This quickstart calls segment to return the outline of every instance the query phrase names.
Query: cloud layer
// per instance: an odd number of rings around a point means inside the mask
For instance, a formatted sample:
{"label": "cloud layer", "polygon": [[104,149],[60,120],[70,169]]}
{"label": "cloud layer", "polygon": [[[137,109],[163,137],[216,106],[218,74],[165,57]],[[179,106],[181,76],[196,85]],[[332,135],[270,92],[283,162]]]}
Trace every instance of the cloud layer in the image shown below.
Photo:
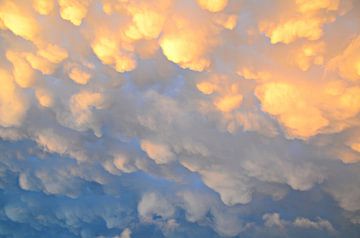
{"label": "cloud layer", "polygon": [[360,3],[355,0],[272,0],[130,0],[0,0],[0,169],[0,237],[240,237],[360,237],[360,56]]}

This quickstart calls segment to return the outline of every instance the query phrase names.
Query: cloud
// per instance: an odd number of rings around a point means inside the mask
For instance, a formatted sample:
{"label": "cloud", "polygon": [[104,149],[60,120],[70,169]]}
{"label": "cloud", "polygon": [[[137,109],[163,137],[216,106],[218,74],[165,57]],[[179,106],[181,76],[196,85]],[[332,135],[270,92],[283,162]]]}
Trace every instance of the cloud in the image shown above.
{"label": "cloud", "polygon": [[342,54],[336,57],[329,62],[329,68],[330,70],[337,69],[341,77],[345,79],[354,81],[359,80],[360,76],[360,67],[359,60],[358,56],[357,56],[360,49],[360,38],[358,37],[352,40]]}
{"label": "cloud", "polygon": [[223,10],[227,5],[228,1],[226,0],[197,0],[197,2],[201,8],[205,9],[211,12],[218,12]]}
{"label": "cloud", "polygon": [[120,238],[131,238],[131,230],[128,228],[127,228],[121,233]]}
{"label": "cloud", "polygon": [[13,81],[12,75],[5,71],[0,68],[0,74],[1,82],[2,86],[0,90],[0,100],[1,98],[0,105],[1,117],[0,122],[1,126],[5,127],[18,126],[21,124],[27,110],[27,105],[26,101],[25,96],[21,94],[19,89],[16,86]]}
{"label": "cloud", "polygon": [[0,195],[0,236],[9,237],[215,237],[359,237],[360,193],[359,185],[360,137],[359,116],[360,112],[359,3],[353,0],[293,0],[289,1],[241,0],[120,0],[30,0],[2,0],[0,4]]}
{"label": "cloud", "polygon": [[26,7],[22,7],[17,5],[13,2],[6,1],[2,3],[0,10],[0,17],[4,26],[16,35],[21,37],[27,40],[33,41],[37,39],[39,32],[39,26],[32,14],[29,13],[29,10],[26,10]]}
{"label": "cloud", "polygon": [[159,219],[161,220],[165,219],[165,220],[173,216],[173,215],[175,211],[171,204],[165,199],[161,197],[158,194],[154,193],[148,193],[143,196],[138,206],[138,211],[141,218],[143,219],[147,222],[155,222]]}
{"label": "cloud", "polygon": [[[323,34],[323,28],[324,24],[332,22],[334,19],[334,13],[343,14],[343,9],[340,8],[340,1],[321,1],[314,3],[308,0],[303,1],[293,1],[295,3],[292,9],[299,13],[291,17],[281,19],[276,23],[269,21],[262,21],[259,26],[260,31],[264,32],[271,39],[271,43],[274,44],[281,42],[287,44],[291,43],[302,38],[312,41],[320,39]],[[290,5],[293,5],[292,1]]]}
{"label": "cloud", "polygon": [[76,0],[69,1],[59,0],[58,2],[60,9],[60,14],[63,19],[69,21],[73,24],[77,26],[78,26],[82,23],[82,19],[86,16],[89,5],[91,1],[91,0],[80,1]]}
{"label": "cloud", "polygon": [[333,233],[334,229],[333,227],[329,221],[328,221],[320,219],[316,222],[310,220],[305,218],[297,218],[293,223],[295,226],[303,228],[323,229]]}
{"label": "cloud", "polygon": [[50,1],[44,0],[33,0],[33,7],[39,14],[44,15],[48,15],[53,10],[54,6],[55,5],[53,0],[48,0]]}
{"label": "cloud", "polygon": [[263,217],[264,222],[265,226],[270,227],[276,226],[280,228],[280,229],[284,229],[284,225],[286,224],[286,221],[280,219],[280,215],[277,213],[274,213],[270,214],[264,214]]}
{"label": "cloud", "polygon": [[147,155],[157,163],[159,164],[163,164],[171,161],[172,159],[173,161],[173,154],[168,147],[168,146],[162,144],[154,143],[151,142],[146,140],[143,140],[141,143],[141,147],[147,154]]}
{"label": "cloud", "polygon": [[160,46],[164,55],[171,61],[186,69],[186,68],[197,71],[202,71],[208,68],[211,63],[207,55],[207,50],[215,44],[215,40],[207,26],[199,24],[197,27],[204,30],[197,31],[189,26],[192,24],[186,17],[180,15],[170,19],[171,23],[165,29],[165,31],[160,40]]}
{"label": "cloud", "polygon": [[294,226],[303,229],[309,229],[324,230],[330,233],[336,232],[335,231],[333,227],[329,221],[318,218],[317,221],[313,221],[306,218],[300,217],[298,217],[292,222],[284,220],[281,219],[279,213],[268,213],[263,215],[263,218],[265,226],[270,227],[276,227],[283,230],[285,227]]}

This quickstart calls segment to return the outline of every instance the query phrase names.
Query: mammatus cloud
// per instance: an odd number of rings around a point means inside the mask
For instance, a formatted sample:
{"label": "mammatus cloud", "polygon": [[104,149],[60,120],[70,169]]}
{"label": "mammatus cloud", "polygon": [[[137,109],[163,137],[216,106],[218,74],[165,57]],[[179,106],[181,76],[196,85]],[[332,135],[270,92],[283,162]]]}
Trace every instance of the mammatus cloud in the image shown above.
{"label": "mammatus cloud", "polygon": [[322,229],[328,232],[334,232],[334,229],[330,222],[326,220],[320,219],[322,218],[317,218],[317,221],[312,221],[306,218],[300,217],[296,218],[293,222],[286,221],[281,219],[279,213],[275,213],[269,214],[268,213],[263,215],[263,217],[264,223],[266,227],[278,227],[283,230],[287,226],[293,226],[301,228],[322,230],[320,229]]}
{"label": "mammatus cloud", "polygon": [[0,237],[7,237],[256,237],[360,237],[360,119],[360,3],[356,0],[255,0],[30,0],[0,0],[0,169]]}

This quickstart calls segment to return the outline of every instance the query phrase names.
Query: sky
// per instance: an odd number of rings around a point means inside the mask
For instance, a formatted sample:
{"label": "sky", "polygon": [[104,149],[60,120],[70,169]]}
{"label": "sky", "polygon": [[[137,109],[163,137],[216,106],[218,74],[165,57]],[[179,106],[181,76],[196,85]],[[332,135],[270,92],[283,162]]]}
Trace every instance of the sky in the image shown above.
{"label": "sky", "polygon": [[360,238],[360,0],[0,0],[0,238],[58,237],[65,238],[283,238]]}

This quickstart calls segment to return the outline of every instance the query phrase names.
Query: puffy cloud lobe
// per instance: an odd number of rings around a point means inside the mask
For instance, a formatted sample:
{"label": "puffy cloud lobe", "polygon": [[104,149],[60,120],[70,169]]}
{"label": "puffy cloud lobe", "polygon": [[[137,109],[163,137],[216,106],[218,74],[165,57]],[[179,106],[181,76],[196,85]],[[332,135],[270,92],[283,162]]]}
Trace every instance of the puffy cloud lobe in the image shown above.
{"label": "puffy cloud lobe", "polygon": [[121,234],[119,238],[131,238],[131,230],[128,228],[126,228]]}
{"label": "puffy cloud lobe", "polygon": [[202,71],[210,66],[210,60],[205,56],[206,52],[206,41],[207,37],[205,33],[197,32],[186,29],[180,30],[173,33],[167,33],[162,36],[160,40],[160,45],[163,52],[166,57],[171,61],[179,65],[183,68],[188,68],[192,70],[198,71]]}
{"label": "puffy cloud lobe", "polygon": [[193,193],[188,191],[183,191],[185,192],[181,192],[179,196],[181,196],[184,201],[184,204],[186,212],[186,217],[188,221],[194,222],[198,221],[204,218],[209,211],[211,202],[210,200],[209,202],[209,198],[203,197],[202,198],[200,194]]}
{"label": "puffy cloud lobe", "polygon": [[68,1],[66,0],[59,0],[58,3],[60,7],[60,14],[63,19],[69,21],[73,24],[77,26],[78,26],[82,23],[83,17],[84,19],[87,13],[88,9],[88,8],[91,2],[91,0],[83,0],[85,1],[73,0]]}
{"label": "puffy cloud lobe", "polygon": [[249,183],[247,178],[239,176],[232,177],[223,173],[218,172],[214,171],[200,171],[203,177],[204,183],[218,192],[219,192],[221,198],[224,203],[228,205],[243,204],[249,203],[251,201],[251,197],[252,193],[248,184]]}
{"label": "puffy cloud lobe", "polygon": [[96,119],[92,113],[92,108],[98,109],[102,109],[105,105],[105,100],[104,96],[100,93],[87,91],[82,91],[70,97],[69,106],[73,121],[67,121],[67,123],[72,124],[79,130],[85,130],[89,128],[93,129],[96,135],[101,135],[99,129],[96,125]]}
{"label": "puffy cloud lobe", "polygon": [[160,219],[167,219],[173,216],[175,210],[171,204],[165,199],[159,195],[155,193],[146,193],[142,198],[138,206],[138,211],[141,218],[148,222],[152,222],[154,218],[154,215],[160,216]]}
{"label": "puffy cloud lobe", "polygon": [[360,37],[356,37],[358,38],[353,39],[347,47],[342,54],[336,57],[329,63],[329,67],[330,69],[335,68],[338,70],[340,75],[344,78],[350,80],[355,81],[360,79],[360,60],[359,56],[360,48]]}
{"label": "puffy cloud lobe", "polygon": [[31,53],[26,53],[25,56],[26,60],[28,61],[32,68],[33,68],[40,71],[42,74],[46,75],[50,75],[54,72],[55,68],[55,65],[46,59],[41,56]]}
{"label": "puffy cloud lobe", "polygon": [[14,2],[6,1],[1,4],[0,9],[0,17],[5,27],[15,34],[27,40],[33,41],[37,39],[39,32],[38,24],[34,17],[27,11],[20,7]]}
{"label": "puffy cloud lobe", "polygon": [[197,2],[201,8],[205,9],[211,12],[218,12],[223,10],[226,6],[228,2],[227,0],[197,0]]}
{"label": "puffy cloud lobe", "polygon": [[215,108],[220,111],[224,113],[228,113],[233,111],[239,108],[243,100],[243,96],[240,91],[240,86],[236,83],[231,83],[227,77],[223,75],[216,75],[206,80],[203,80],[196,84],[197,89],[201,92],[206,95],[217,94],[213,102]]}
{"label": "puffy cloud lobe", "polygon": [[297,219],[293,222],[294,226],[300,227],[303,228],[323,229],[324,229],[330,232],[334,231],[334,229],[329,221],[324,220],[320,219],[316,222],[310,220],[305,218],[295,218]]}
{"label": "puffy cloud lobe", "polygon": [[276,227],[280,229],[285,229],[286,227],[293,226],[305,229],[313,229],[322,230],[322,229],[330,233],[332,233],[335,231],[333,227],[329,221],[318,218],[317,221],[313,221],[309,219],[301,217],[298,217],[292,222],[281,219],[279,213],[268,213],[263,215],[263,218],[265,226],[270,227]]}
{"label": "puffy cloud lobe", "polygon": [[131,52],[124,50],[120,48],[118,42],[114,39],[104,36],[99,35],[97,39],[92,43],[92,48],[94,52],[97,56],[104,64],[108,64],[113,66],[117,72],[125,72],[133,70],[136,66],[136,62],[133,57]]}
{"label": "puffy cloud lobe", "polygon": [[34,74],[34,70],[24,58],[21,54],[15,52],[9,51],[6,54],[7,59],[13,64],[13,72],[14,78],[17,84],[21,87],[25,88],[30,87],[34,84],[36,79]]}
{"label": "puffy cloud lobe", "polygon": [[44,47],[39,49],[40,50],[36,53],[41,57],[42,57],[52,63],[57,64],[61,62],[68,57],[68,54],[65,49],[62,48],[56,45],[49,44]]}
{"label": "puffy cloud lobe", "polygon": [[119,170],[126,173],[130,173],[136,171],[136,168],[128,162],[130,162],[130,159],[125,155],[119,154],[118,156],[117,154],[113,161],[114,166]]}
{"label": "puffy cloud lobe", "polygon": [[292,19],[277,25],[272,24],[264,23],[260,26],[260,30],[266,32],[266,35],[271,38],[271,43],[274,44],[281,42],[288,44],[294,41],[299,38],[304,38],[310,40],[317,40],[321,37],[323,33],[321,28],[323,23],[322,19],[313,18],[309,19]]}
{"label": "puffy cloud lobe", "polygon": [[[307,105],[306,100],[302,101],[302,96],[296,86],[282,83],[268,83],[257,88],[256,93],[262,103],[263,110],[269,112],[270,114],[279,116],[279,120],[289,129],[290,134],[300,137],[309,137],[317,134],[320,129],[328,125],[328,120],[322,116],[321,111],[314,107]],[[312,118],[312,121],[309,121],[308,118]]]}
{"label": "puffy cloud lobe", "polygon": [[33,0],[33,6],[36,11],[40,14],[43,15],[47,15],[51,13],[51,12],[54,8],[55,4],[54,5],[54,0]]}
{"label": "puffy cloud lobe", "polygon": [[125,32],[126,36],[133,40],[146,39],[148,40],[157,38],[161,32],[165,19],[163,15],[152,9],[137,9],[135,8],[132,13],[132,18],[133,24],[129,26],[129,27]]}
{"label": "puffy cloud lobe", "polygon": [[[313,86],[308,82],[302,81],[299,86],[292,82],[270,82],[261,83],[256,89],[255,92],[260,101],[263,110],[277,117],[280,123],[284,125],[288,134],[295,137],[302,138],[308,138],[322,132],[326,132],[326,128],[334,128],[331,130],[343,130],[343,127],[338,128],[337,123],[344,122],[346,128],[346,122],[357,115],[359,111],[358,96],[358,86],[348,86],[340,81],[330,81],[321,86],[317,85]],[[310,93],[312,86],[317,88],[317,95]],[[326,102],[332,102],[332,107],[327,106]],[[311,123],[307,118],[312,118]]]}
{"label": "puffy cloud lobe", "polygon": [[279,22],[265,21],[260,22],[259,27],[260,31],[265,33],[269,37],[272,44],[275,44],[280,42],[288,44],[302,38],[312,41],[320,39],[323,34],[323,25],[333,21],[337,14],[342,14],[344,10],[340,6],[340,1],[336,0],[332,1],[333,0],[316,1],[316,2],[305,0],[295,0],[290,3],[292,9],[296,9],[293,17],[286,17],[280,18]]}
{"label": "puffy cloud lobe", "polygon": [[[184,69],[190,69],[196,71],[203,71],[209,68],[211,64],[210,54],[213,49],[219,43],[219,34],[222,29],[211,23],[207,24],[201,19],[197,22],[191,21],[191,18],[197,17],[193,11],[187,14],[175,12],[168,20],[164,28],[163,34],[161,36],[159,43],[163,53],[167,58],[169,60],[177,64]],[[230,18],[229,22],[220,20],[215,18],[216,19],[209,19],[213,22],[218,22],[225,28],[233,28],[235,24],[233,19]]]}
{"label": "puffy cloud lobe", "polygon": [[262,218],[263,218],[265,226],[270,227],[276,226],[282,229],[284,228],[284,225],[285,221],[281,220],[280,217],[279,213],[274,213],[270,214],[264,214]]}
{"label": "puffy cloud lobe", "polygon": [[304,13],[321,10],[322,9],[324,9],[328,11],[334,11],[338,10],[340,3],[340,1],[338,0],[322,0],[314,2],[315,1],[303,0],[297,0],[295,1],[296,3],[299,11]]}
{"label": "puffy cloud lobe", "polygon": [[0,109],[1,115],[0,122],[1,126],[5,127],[16,126],[20,126],[25,116],[28,106],[26,100],[26,98],[22,95],[20,91],[16,86],[13,80],[13,78],[9,73],[2,69],[0,69],[0,78],[1,82],[0,97]]}
{"label": "puffy cloud lobe", "polygon": [[156,143],[147,140],[143,140],[141,143],[141,148],[146,152],[148,156],[156,162],[156,163],[161,164],[167,163],[173,160],[173,156],[174,156],[170,149],[167,145]]}
{"label": "puffy cloud lobe", "polygon": [[77,67],[72,67],[70,70],[69,74],[69,78],[75,82],[79,84],[84,85],[88,83],[91,77],[91,76],[88,72],[84,71],[81,69]]}
{"label": "puffy cloud lobe", "polygon": [[236,94],[238,95],[227,95],[221,98],[219,98],[216,102],[215,100],[215,105],[220,111],[227,112],[234,110],[234,109],[239,107],[243,99],[243,96],[240,94]]}
{"label": "puffy cloud lobe", "polygon": [[306,71],[310,68],[310,66],[314,64],[317,65],[322,65],[324,61],[324,59],[323,55],[325,51],[325,47],[324,42],[319,42],[317,43],[306,44],[302,47],[301,47],[294,52],[295,55],[294,64],[298,66],[301,70]]}

